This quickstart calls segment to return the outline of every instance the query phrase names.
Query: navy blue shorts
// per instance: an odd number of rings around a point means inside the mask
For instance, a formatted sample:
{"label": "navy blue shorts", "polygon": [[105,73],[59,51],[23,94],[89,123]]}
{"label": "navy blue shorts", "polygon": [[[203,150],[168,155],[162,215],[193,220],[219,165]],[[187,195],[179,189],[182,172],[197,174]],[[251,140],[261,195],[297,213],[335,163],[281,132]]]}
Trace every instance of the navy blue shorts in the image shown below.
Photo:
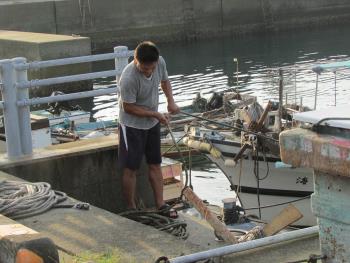
{"label": "navy blue shorts", "polygon": [[139,169],[144,155],[148,164],[160,164],[162,160],[161,156],[160,127],[159,123],[153,127],[149,129],[140,129],[124,126],[119,125],[119,139],[118,156],[120,167],[135,170]]}

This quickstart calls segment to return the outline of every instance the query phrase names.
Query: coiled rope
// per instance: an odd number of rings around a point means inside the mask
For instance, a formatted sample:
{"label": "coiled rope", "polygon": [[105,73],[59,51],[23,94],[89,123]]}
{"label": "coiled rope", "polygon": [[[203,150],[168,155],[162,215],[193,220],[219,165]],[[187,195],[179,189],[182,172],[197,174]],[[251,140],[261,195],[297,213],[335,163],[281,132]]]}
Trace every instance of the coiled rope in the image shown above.
{"label": "coiled rope", "polygon": [[164,231],[182,239],[188,239],[188,234],[186,229],[187,225],[185,222],[178,221],[165,216],[163,216],[155,212],[139,211],[127,211],[119,214],[119,215],[146,225],[152,226],[160,231]]}
{"label": "coiled rope", "polygon": [[20,219],[44,213],[45,212],[52,208],[71,208],[73,207],[86,210],[89,209],[89,204],[85,203],[69,204],[60,204],[67,199],[67,195],[63,192],[52,190],[50,184],[45,182],[32,183],[17,181],[9,181],[5,180],[0,182],[0,214],[13,219]]}
{"label": "coiled rope", "polygon": [[257,226],[255,227],[249,231],[243,236],[242,236],[238,239],[238,243],[242,243],[244,242],[253,240],[258,239],[264,237],[263,228],[261,226]]}

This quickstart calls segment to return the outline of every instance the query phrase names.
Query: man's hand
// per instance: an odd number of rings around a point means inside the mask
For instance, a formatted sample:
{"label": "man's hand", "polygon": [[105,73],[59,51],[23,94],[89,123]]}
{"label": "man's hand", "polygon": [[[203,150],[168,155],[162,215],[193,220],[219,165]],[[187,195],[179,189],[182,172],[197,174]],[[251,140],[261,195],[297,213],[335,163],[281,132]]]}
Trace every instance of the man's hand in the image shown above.
{"label": "man's hand", "polygon": [[157,112],[156,113],[155,117],[159,120],[159,122],[165,125],[168,125],[169,124],[170,116],[167,114],[165,114]]}
{"label": "man's hand", "polygon": [[180,112],[180,109],[175,102],[169,102],[167,108],[169,113],[172,114],[176,114]]}

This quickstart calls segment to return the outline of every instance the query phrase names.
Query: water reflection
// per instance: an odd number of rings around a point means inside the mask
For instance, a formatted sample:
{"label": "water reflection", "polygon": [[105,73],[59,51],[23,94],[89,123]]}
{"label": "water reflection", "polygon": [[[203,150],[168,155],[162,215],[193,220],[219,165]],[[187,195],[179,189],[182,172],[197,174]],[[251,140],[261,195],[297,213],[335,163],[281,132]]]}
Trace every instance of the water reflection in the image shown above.
{"label": "water reflection", "polygon": [[[198,91],[205,96],[209,96],[214,91],[223,91],[231,87],[236,87],[242,92],[256,95],[261,102],[278,98],[278,67],[284,67],[284,98],[291,102],[299,102],[302,96],[303,104],[313,107],[314,101],[316,76],[310,69],[314,64],[348,59],[348,41],[350,29],[345,27],[334,29],[327,29],[310,32],[296,32],[270,36],[249,37],[242,39],[234,40],[230,38],[224,38],[212,40],[206,40],[190,43],[178,43],[164,44],[160,46],[161,54],[165,57],[176,100],[181,106],[190,103]],[[335,88],[334,73],[322,74],[319,79],[318,107],[334,105],[337,98],[337,104],[346,104],[350,96],[348,89],[350,73],[346,76],[345,72],[338,72]],[[103,96],[95,98],[92,110],[95,118],[115,118],[117,114],[117,96]],[[95,81],[95,88],[115,85],[113,77]],[[94,70],[105,70],[113,68],[113,61],[108,62],[99,62],[94,65]],[[238,58],[239,65],[238,82],[237,86],[236,69],[237,64],[232,60]],[[160,101],[160,109],[166,111],[164,95]]]}

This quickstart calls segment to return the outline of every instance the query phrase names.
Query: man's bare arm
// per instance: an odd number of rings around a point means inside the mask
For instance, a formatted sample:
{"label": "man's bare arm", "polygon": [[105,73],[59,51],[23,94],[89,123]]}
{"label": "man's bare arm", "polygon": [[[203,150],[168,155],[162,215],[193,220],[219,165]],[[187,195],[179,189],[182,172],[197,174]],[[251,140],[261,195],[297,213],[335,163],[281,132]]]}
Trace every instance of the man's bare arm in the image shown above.
{"label": "man's bare arm", "polygon": [[172,92],[172,88],[169,80],[165,80],[167,81],[161,81],[161,87],[167,99],[168,107],[168,112],[172,113],[173,114],[179,113],[180,109],[179,108],[176,104],[174,100]]}

